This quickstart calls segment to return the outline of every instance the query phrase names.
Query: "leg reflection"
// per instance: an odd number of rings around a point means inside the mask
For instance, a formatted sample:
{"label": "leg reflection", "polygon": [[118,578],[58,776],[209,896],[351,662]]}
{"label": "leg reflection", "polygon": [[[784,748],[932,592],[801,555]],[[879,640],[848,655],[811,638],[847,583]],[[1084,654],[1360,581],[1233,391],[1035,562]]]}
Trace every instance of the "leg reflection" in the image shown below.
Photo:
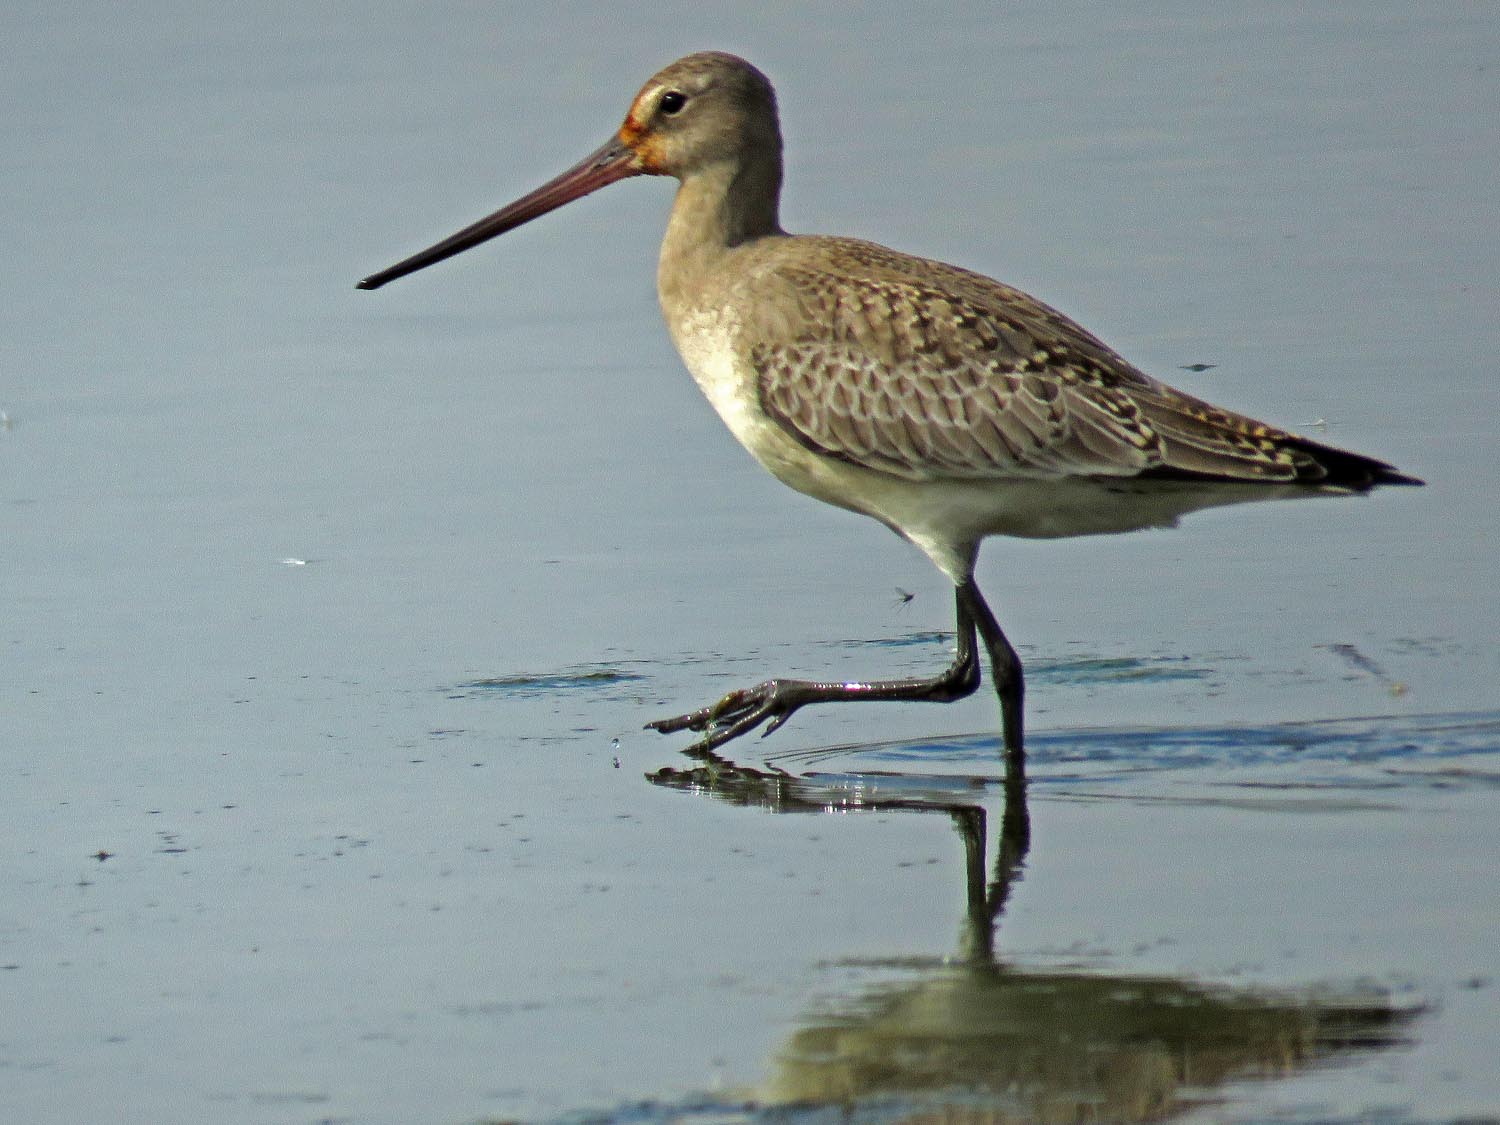
{"label": "leg reflection", "polygon": [[1004,803],[993,877],[986,882],[987,818],[985,810],[978,806],[955,806],[948,810],[964,843],[966,867],[966,916],[960,943],[961,955],[970,962],[989,963],[994,960],[994,932],[1016,882],[1021,878],[1030,843],[1030,826],[1024,778],[1008,774],[1004,786]]}

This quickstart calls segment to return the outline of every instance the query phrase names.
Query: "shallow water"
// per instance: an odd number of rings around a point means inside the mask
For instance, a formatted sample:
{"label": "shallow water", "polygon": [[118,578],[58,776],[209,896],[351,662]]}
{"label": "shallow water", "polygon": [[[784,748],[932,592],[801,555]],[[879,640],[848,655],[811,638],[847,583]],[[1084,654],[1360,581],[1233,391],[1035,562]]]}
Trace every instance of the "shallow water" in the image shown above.
{"label": "shallow water", "polygon": [[[1500,18],[1489,6],[1317,8],[1257,1],[1227,14],[1178,6],[874,7],[855,35],[842,9],[566,6],[551,21],[488,7],[255,4],[222,11],[10,4],[0,16],[0,89],[11,109],[0,215],[12,266],[0,281],[0,723],[6,889],[0,913],[0,1119],[202,1121],[719,1120],[1070,1112],[1085,1104],[1213,1120],[1441,1119],[1500,1113],[1496,1074],[1500,602],[1495,595],[1500,238],[1493,216],[1500,131]],[[912,675],[949,658],[952,598],[927,563],[879,527],[788,494],[742,455],[682,372],[658,319],[651,278],[669,187],[632,182],[375,295],[353,281],[500,205],[596,146],[654,67],[703,45],[739,50],[778,82],[789,149],[787,226],[865,236],[1003,276],[1067,310],[1138,363],[1190,391],[1392,461],[1430,486],[1330,504],[1257,505],[1194,516],[1172,533],[986,547],[979,578],[1028,665],[1032,769],[1025,848],[998,782],[994,702],[812,709],[726,765],[695,761],[641,726],[771,673],[832,677]]]}

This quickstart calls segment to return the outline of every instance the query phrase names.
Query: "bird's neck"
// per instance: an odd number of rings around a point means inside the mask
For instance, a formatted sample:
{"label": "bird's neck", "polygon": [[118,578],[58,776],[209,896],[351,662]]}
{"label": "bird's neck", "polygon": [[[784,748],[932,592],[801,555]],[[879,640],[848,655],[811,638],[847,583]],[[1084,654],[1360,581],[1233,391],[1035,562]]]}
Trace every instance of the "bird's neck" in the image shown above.
{"label": "bird's neck", "polygon": [[779,159],[768,158],[740,163],[726,162],[702,168],[680,182],[659,259],[658,288],[663,305],[681,307],[702,296],[715,268],[729,251],[748,242],[782,233],[778,215],[781,168]]}

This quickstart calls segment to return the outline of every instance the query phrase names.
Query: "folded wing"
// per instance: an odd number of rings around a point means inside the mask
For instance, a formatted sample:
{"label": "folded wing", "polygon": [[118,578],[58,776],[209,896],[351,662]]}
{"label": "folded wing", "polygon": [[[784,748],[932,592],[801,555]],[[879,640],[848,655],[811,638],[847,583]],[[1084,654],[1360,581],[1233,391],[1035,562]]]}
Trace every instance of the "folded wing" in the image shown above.
{"label": "folded wing", "polygon": [[818,271],[782,263],[776,281],[795,296],[777,304],[778,330],[749,334],[748,349],[764,410],[801,443],[824,455],[905,478],[1038,479],[1084,476],[1180,478],[1363,488],[1406,480],[1384,463],[1323,445],[1190,397],[1144,374],[1070,319],[1024,293],[968,271],[910,258],[868,243],[830,239]]}

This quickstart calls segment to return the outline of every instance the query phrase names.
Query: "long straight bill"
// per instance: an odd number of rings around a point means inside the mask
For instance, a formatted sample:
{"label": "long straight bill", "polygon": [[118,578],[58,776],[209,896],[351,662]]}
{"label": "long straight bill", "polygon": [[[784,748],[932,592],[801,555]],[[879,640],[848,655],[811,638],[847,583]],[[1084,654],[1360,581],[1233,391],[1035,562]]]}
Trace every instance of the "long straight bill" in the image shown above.
{"label": "long straight bill", "polygon": [[360,281],[357,289],[374,290],[393,280],[422,269],[480,244],[618,180],[639,174],[635,154],[617,138],[612,139],[573,167],[542,186],[491,215],[424,250]]}

